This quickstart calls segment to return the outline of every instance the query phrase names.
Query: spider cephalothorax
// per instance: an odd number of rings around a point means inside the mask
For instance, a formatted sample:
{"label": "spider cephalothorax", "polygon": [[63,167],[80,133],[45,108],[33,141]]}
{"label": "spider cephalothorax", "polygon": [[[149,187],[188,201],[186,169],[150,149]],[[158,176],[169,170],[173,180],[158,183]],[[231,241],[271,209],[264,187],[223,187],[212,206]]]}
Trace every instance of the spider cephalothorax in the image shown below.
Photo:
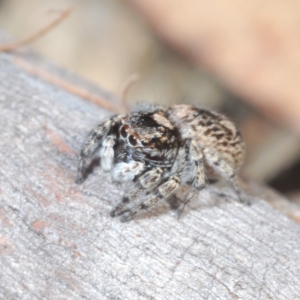
{"label": "spider cephalothorax", "polygon": [[157,165],[170,167],[172,164],[175,158],[179,142],[177,129],[172,124],[165,116],[165,112],[161,110],[159,110],[152,112],[136,112],[122,118],[117,126],[116,135],[115,154],[114,163],[134,161],[138,161],[145,164],[145,168],[153,167]]}
{"label": "spider cephalothorax", "polygon": [[[211,167],[224,177],[231,181],[239,195],[239,199],[243,202],[240,191],[236,181],[236,172],[242,163],[244,156],[244,144],[239,133],[234,124],[221,114],[187,105],[176,105],[167,109],[159,107],[150,107],[141,109],[130,114],[114,116],[102,123],[91,132],[81,151],[77,179],[78,183],[83,181],[87,165],[87,161],[98,151],[101,161],[101,166],[104,171],[110,171],[114,180],[120,182],[133,181],[133,187],[127,191],[121,203],[111,212],[111,216],[121,215],[121,221],[128,221],[141,210],[146,209],[161,199],[165,199],[172,195],[181,184],[191,183],[191,190],[179,209],[180,213],[186,204],[195,194],[199,190],[205,186],[206,182],[205,174],[207,167]],[[138,204],[130,208],[125,208],[135,200],[139,200]]]}

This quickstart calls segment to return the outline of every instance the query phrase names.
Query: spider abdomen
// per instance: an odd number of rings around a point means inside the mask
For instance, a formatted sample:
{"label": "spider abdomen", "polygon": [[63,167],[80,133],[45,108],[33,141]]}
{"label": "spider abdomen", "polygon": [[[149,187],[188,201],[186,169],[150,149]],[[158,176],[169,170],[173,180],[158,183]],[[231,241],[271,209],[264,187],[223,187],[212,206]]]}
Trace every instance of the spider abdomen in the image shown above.
{"label": "spider abdomen", "polygon": [[240,133],[232,121],[219,113],[189,105],[176,105],[168,109],[170,119],[175,123],[179,130],[180,134],[183,139],[192,139],[196,141],[201,148],[205,148],[205,151],[212,153],[217,152],[220,158],[224,159],[228,163],[235,169],[239,168],[243,164],[245,153],[245,145]]}

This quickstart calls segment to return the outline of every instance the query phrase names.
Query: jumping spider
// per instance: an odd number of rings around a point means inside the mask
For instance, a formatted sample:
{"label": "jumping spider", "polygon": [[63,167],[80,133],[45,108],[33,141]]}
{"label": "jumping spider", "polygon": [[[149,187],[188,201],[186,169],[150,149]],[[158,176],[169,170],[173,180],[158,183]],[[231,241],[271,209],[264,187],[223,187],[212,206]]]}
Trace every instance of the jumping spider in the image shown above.
{"label": "jumping spider", "polygon": [[[180,185],[190,183],[191,188],[185,199],[178,208],[179,215],[190,199],[206,185],[206,171],[210,168],[214,169],[217,173],[231,182],[239,197],[240,202],[247,202],[242,196],[242,192],[239,187],[236,173],[243,162],[245,149],[241,135],[234,124],[226,117],[218,113],[188,105],[176,105],[166,109],[156,106],[143,107],[129,114],[116,115],[103,122],[91,132],[82,148],[79,160],[77,183],[83,182],[88,163],[97,151],[100,157],[102,169],[107,172],[111,171],[112,177],[117,182],[133,182],[132,186],[125,194],[122,200],[111,213],[112,217],[121,216],[120,221],[125,222],[131,220],[137,213],[150,207],[160,200],[169,198]],[[138,204],[132,205],[134,200],[139,200]]]}

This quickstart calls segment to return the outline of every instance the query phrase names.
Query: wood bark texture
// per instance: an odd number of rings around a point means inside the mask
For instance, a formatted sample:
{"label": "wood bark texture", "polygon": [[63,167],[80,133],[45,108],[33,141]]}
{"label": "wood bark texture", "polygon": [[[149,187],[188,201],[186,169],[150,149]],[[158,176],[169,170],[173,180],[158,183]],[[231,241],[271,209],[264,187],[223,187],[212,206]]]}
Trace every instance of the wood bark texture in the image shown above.
{"label": "wood bark texture", "polygon": [[[261,198],[252,196],[252,206],[244,206],[234,201],[236,195],[228,185],[212,185],[203,190],[185,211],[184,216],[178,221],[167,205],[163,203],[131,222],[125,224],[109,216],[110,211],[122,197],[123,189],[111,183],[110,176],[102,172],[99,167],[94,169],[82,185],[75,184],[78,152],[89,131],[97,124],[112,114],[94,105],[67,93],[28,73],[14,63],[14,55],[0,54],[0,154],[0,299],[206,299],[300,299],[300,225],[273,208]],[[59,75],[68,77],[64,71],[58,71]]]}

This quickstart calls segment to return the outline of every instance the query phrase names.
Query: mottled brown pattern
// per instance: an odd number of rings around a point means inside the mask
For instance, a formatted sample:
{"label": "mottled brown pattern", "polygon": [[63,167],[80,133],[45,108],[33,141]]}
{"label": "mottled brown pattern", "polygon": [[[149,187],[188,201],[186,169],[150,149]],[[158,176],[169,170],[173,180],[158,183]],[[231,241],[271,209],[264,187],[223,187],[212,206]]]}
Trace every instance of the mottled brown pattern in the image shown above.
{"label": "mottled brown pattern", "polygon": [[[82,149],[79,162],[77,182],[82,182],[84,178],[88,160],[96,153],[100,153],[101,163],[103,171],[111,171],[113,179],[118,182],[133,181],[133,185],[125,194],[123,199],[111,213],[112,217],[121,215],[121,221],[128,221],[141,211],[150,207],[160,200],[169,198],[183,184],[191,184],[191,189],[178,209],[178,215],[182,212],[185,206],[206,184],[206,174],[208,169],[212,168],[232,183],[238,195],[241,202],[246,202],[237,183],[236,172],[243,162],[244,154],[244,143],[236,127],[229,119],[222,115],[212,111],[187,105],[176,105],[167,109],[155,106],[145,107],[127,115],[117,115],[105,121],[92,131]],[[132,204],[137,200],[138,204]]]}
{"label": "mottled brown pattern", "polygon": [[[191,137],[195,139],[201,147],[207,148],[212,152],[216,152],[220,159],[224,159],[234,170],[238,169],[243,163],[245,154],[245,145],[240,133],[232,121],[231,121],[225,116],[213,111],[203,109],[188,105],[175,105],[168,110],[170,117],[179,130],[183,138]],[[230,154],[225,156],[224,153]]]}

